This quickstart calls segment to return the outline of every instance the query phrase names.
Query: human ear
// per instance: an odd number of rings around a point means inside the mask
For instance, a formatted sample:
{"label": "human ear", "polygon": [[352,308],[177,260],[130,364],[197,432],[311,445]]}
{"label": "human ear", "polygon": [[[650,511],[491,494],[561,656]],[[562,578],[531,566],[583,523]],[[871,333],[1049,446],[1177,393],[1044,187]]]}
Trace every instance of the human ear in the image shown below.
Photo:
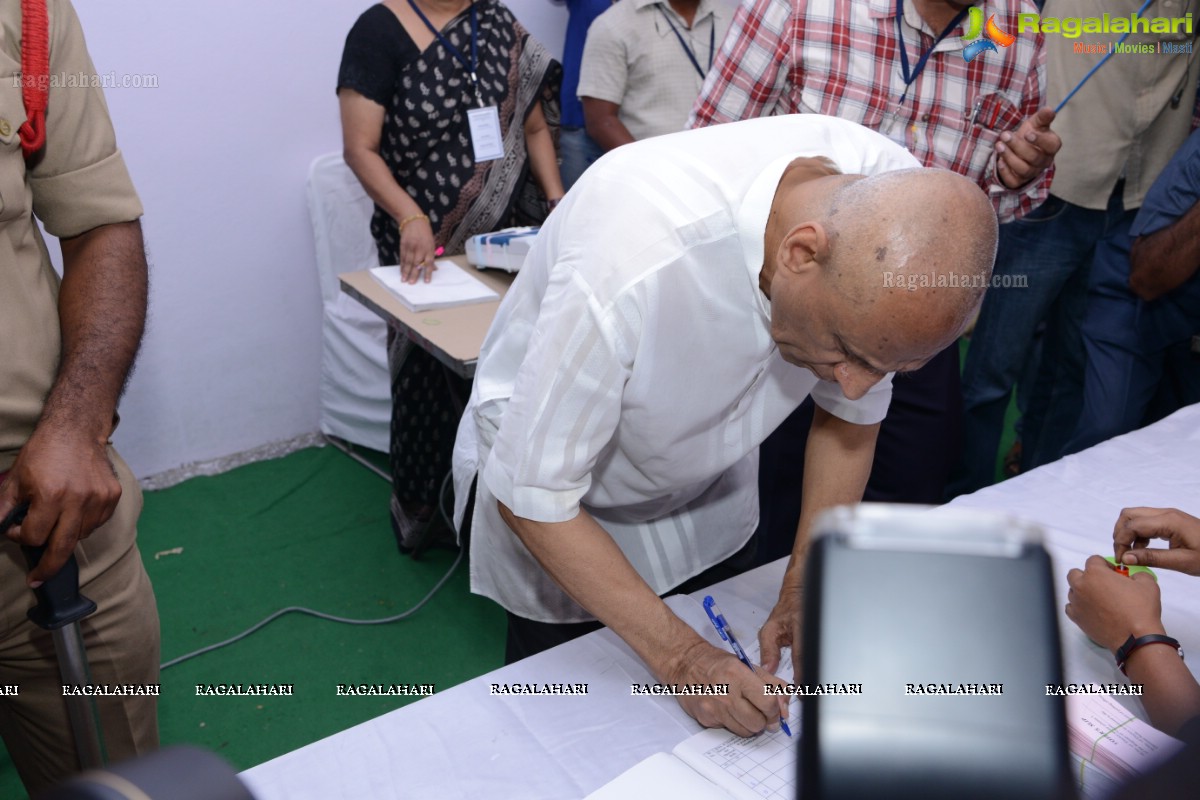
{"label": "human ear", "polygon": [[798,275],[817,269],[828,260],[829,248],[827,233],[821,223],[813,221],[798,224],[785,234],[780,243],[777,264],[788,271]]}

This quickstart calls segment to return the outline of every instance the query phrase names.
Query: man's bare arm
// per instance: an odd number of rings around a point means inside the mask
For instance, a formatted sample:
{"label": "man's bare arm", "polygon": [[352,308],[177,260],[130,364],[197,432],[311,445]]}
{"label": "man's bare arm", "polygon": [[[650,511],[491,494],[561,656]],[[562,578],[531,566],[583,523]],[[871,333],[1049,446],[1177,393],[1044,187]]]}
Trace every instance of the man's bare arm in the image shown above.
{"label": "man's bare arm", "polygon": [[794,547],[785,572],[778,602],[760,632],[764,668],[774,672],[778,667],[781,649],[788,644],[792,646],[796,680],[800,680],[799,657],[799,642],[793,642],[794,631],[798,630],[801,615],[804,569],[807,555],[809,530],[818,514],[829,507],[861,501],[872,466],[880,424],[859,425],[846,422],[817,406],[807,440],[804,471],[802,508]]}
{"label": "man's bare arm", "polygon": [[500,514],[546,571],[577,602],[613,630],[639,655],[659,680],[665,683],[730,684],[729,696],[703,696],[678,698],[684,709],[706,727],[725,727],[743,736],[778,727],[779,714],[787,708],[778,698],[764,695],[763,684],[780,681],[762,670],[752,672],[731,654],[714,648],[670,610],[634,569],[608,533],[584,510],[568,522],[543,523],[521,518],[501,503]]}
{"label": "man's bare arm", "polygon": [[593,139],[605,152],[610,151],[620,146],[636,141],[619,117],[619,104],[590,97],[581,97],[587,135]]}
{"label": "man's bare arm", "polygon": [[1176,289],[1192,277],[1200,267],[1200,203],[1195,203],[1183,217],[1172,224],[1151,234],[1140,237],[1134,242],[1131,252],[1131,271],[1129,286],[1136,295],[1146,301],[1152,301]]}
{"label": "man's bare arm", "polygon": [[10,537],[28,545],[47,544],[47,551],[38,567],[28,575],[33,585],[55,574],[74,550],[75,544],[109,519],[121,497],[121,487],[105,450],[112,431],[115,409],[138,350],[145,325],[148,277],[139,221],[106,225],[60,242],[65,270],[58,300],[63,349],[58,373],[34,432],[20,452],[0,493],[0,516],[25,499],[31,503],[25,523],[10,530]]}

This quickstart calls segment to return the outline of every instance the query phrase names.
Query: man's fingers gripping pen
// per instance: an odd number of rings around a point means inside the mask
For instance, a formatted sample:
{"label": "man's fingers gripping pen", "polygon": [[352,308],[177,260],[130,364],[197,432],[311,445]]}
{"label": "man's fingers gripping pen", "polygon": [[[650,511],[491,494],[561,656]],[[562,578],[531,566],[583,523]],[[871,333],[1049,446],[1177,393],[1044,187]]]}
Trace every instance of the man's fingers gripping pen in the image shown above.
{"label": "man's fingers gripping pen", "polygon": [[[754,668],[744,650],[737,640],[712,596],[706,596],[703,602],[704,607],[710,620],[723,640],[727,642],[737,658],[753,672]],[[790,738],[792,734],[784,716],[780,715],[780,724],[782,729]]]}

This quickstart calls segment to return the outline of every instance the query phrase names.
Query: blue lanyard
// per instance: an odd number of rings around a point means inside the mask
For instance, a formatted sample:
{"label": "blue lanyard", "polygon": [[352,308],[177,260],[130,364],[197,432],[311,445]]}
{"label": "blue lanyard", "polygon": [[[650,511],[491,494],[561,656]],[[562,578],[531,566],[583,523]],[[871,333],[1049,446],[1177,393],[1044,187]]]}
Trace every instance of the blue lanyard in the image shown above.
{"label": "blue lanyard", "polygon": [[478,28],[475,2],[470,4],[471,31],[471,62],[467,61],[466,57],[434,26],[413,0],[407,0],[410,6],[426,26],[447,49],[467,70],[474,88],[477,100],[482,107],[482,102],[477,75],[478,55],[477,51],[478,39]]}
{"label": "blue lanyard", "polygon": [[932,46],[922,54],[911,73],[902,31],[903,5],[903,0],[896,0],[896,22],[898,45],[900,52],[903,76],[905,83],[905,89],[901,96],[899,103],[903,105],[908,89],[921,73],[934,49],[959,25],[969,12],[969,6],[963,8],[940,34],[936,37]]}
{"label": "blue lanyard", "polygon": [[[672,21],[666,11],[659,4],[658,8],[676,36],[680,44],[702,80],[706,78],[706,71],[702,69],[694,53]],[[710,50],[708,60],[708,67],[710,71],[712,67],[715,42],[715,19],[710,30]]]}
{"label": "blue lanyard", "polygon": [[[1107,62],[1115,52],[1115,48],[1109,51],[1100,61],[1096,63],[1054,109],[1054,113],[1058,114],[1069,100],[1073,97],[1103,64]],[[1133,15],[1140,16],[1152,2],[1152,0],[1146,0]],[[1119,45],[1127,39],[1132,31],[1132,29],[1123,35],[1117,43]],[[1172,108],[1178,108],[1178,94],[1172,102]]]}

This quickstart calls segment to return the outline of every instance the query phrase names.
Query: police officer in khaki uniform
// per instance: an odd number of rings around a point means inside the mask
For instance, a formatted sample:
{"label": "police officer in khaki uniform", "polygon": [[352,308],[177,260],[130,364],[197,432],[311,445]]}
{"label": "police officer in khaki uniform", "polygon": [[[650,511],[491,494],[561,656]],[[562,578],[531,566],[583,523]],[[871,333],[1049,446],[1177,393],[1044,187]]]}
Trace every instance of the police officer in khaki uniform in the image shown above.
{"label": "police officer in khaki uniform", "polygon": [[[28,516],[0,545],[0,732],[27,788],[33,793],[80,768],[66,715],[56,657],[48,634],[25,619],[35,599],[28,586],[55,574],[73,550],[79,562],[82,592],[96,602],[99,610],[81,623],[94,685],[116,687],[158,683],[159,629],[154,596],[134,541],[142,497],[131,472],[110,445],[116,405],[140,342],[146,312],[147,271],[138,219],[143,211],[122,159],[75,11],[67,0],[10,0],[0,4],[0,474],[0,518],[21,502],[30,502]],[[156,697],[98,697],[98,708],[109,759],[129,758],[157,747]],[[60,241],[64,270],[60,284],[32,214]],[[36,571],[28,572],[18,544],[45,544],[48,550]],[[41,25],[50,56],[36,43]]]}

